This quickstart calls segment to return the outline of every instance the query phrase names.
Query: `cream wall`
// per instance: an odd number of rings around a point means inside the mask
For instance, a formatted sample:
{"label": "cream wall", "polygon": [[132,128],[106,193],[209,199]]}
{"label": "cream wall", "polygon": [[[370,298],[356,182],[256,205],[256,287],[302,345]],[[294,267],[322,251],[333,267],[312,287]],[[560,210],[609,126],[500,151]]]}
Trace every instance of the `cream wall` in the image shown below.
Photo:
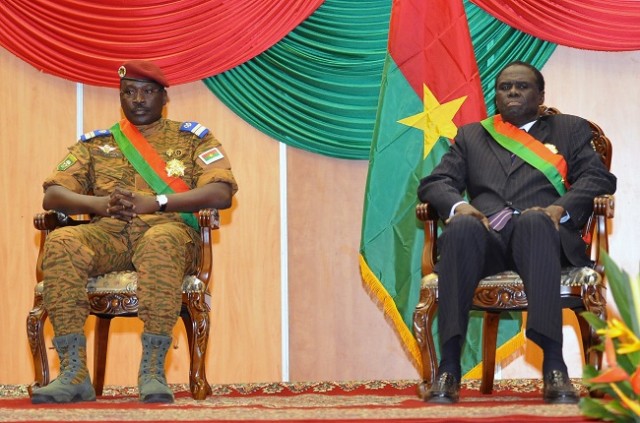
{"label": "cream wall", "polygon": [[[215,236],[212,326],[206,370],[211,383],[277,381],[282,379],[281,277],[288,279],[288,361],[290,380],[414,379],[418,377],[378,308],[363,289],[358,269],[360,226],[367,162],[328,158],[288,147],[284,164],[278,143],[245,123],[219,102],[201,82],[169,88],[168,117],[178,120],[197,120],[210,128],[223,143],[231,159],[240,188],[231,209],[222,213],[222,228]],[[66,147],[76,139],[76,84],[38,72],[6,51],[0,49],[0,154],[1,196],[5,218],[0,221],[0,265],[3,270],[2,287],[13,294],[0,297],[0,383],[31,383],[34,374],[24,324],[31,302],[38,237],[30,219],[41,208],[41,182],[63,156]],[[613,170],[619,178],[615,226],[610,251],[619,264],[633,274],[638,272],[638,229],[632,224],[640,219],[637,203],[640,191],[633,167],[640,153],[635,137],[640,133],[638,83],[640,53],[596,53],[559,47],[543,70],[547,81],[547,104],[597,121],[614,142]],[[140,350],[138,338],[142,329],[136,318],[114,320],[108,357],[106,384],[134,385]],[[110,126],[119,116],[116,91],[84,85],[84,131]],[[171,383],[187,382],[186,336],[178,323],[167,374]],[[538,357],[530,346],[526,354],[502,371],[502,377],[526,377],[535,373]],[[280,165],[286,165],[287,209],[280,209]],[[280,218],[287,222],[287,243],[281,244]],[[568,338],[566,353],[576,355],[575,340]],[[288,269],[280,269],[281,251],[287,252]],[[91,337],[91,318],[86,332]]]}
{"label": "cream wall", "polygon": [[[559,46],[542,70],[546,83],[546,104],[555,106],[564,112],[578,115],[597,122],[612,141],[613,147],[611,171],[618,177],[615,217],[610,238],[610,254],[617,264],[633,276],[639,273],[640,247],[640,228],[637,224],[640,220],[640,209],[636,206],[640,200],[640,182],[636,176],[640,155],[640,52],[613,53],[609,52],[588,52]],[[525,354],[503,371],[502,377],[536,377],[540,375],[541,357],[539,347],[527,342]],[[581,377],[580,351],[574,329],[568,323],[576,324],[571,312],[565,311],[565,338],[564,353],[571,377]],[[611,306],[611,312],[615,314],[615,308]]]}

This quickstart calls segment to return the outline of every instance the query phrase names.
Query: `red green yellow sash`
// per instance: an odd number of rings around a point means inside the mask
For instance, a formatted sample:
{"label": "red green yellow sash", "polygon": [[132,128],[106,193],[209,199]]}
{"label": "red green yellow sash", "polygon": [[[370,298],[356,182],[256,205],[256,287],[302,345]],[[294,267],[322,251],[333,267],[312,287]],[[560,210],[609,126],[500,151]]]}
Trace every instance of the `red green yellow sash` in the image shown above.
{"label": "red green yellow sash", "polygon": [[554,153],[550,150],[541,142],[526,132],[509,123],[503,121],[499,114],[481,121],[481,124],[500,145],[534,167],[542,172],[553,185],[560,195],[564,194],[570,186],[567,178],[568,166],[562,155]]}
{"label": "red green yellow sash", "polygon": [[[166,169],[166,164],[154,148],[149,143],[134,125],[132,125],[127,119],[123,119],[110,128],[116,142],[125,156],[136,170],[156,193],[161,194],[168,194],[189,191],[189,187],[180,177],[168,176]],[[184,221],[195,229],[199,230],[198,220],[194,213],[180,213]]]}

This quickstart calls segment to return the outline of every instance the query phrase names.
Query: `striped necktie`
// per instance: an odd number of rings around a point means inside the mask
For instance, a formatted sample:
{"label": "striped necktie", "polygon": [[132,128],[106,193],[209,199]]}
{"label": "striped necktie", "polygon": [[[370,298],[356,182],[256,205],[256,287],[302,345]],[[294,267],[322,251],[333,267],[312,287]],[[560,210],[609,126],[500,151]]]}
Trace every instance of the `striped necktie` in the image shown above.
{"label": "striped necktie", "polygon": [[513,209],[509,207],[505,207],[505,208],[494,214],[489,217],[489,223],[490,227],[496,231],[499,231],[504,228],[504,227],[513,215]]}

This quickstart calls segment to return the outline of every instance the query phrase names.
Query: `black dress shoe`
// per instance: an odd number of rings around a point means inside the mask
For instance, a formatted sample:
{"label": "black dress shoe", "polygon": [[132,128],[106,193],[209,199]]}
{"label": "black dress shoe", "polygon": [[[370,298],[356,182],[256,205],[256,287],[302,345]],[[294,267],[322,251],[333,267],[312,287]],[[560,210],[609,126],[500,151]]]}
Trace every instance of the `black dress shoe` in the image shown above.
{"label": "black dress shoe", "polygon": [[452,373],[444,372],[438,376],[431,386],[426,395],[425,400],[426,402],[433,403],[450,404],[458,402],[459,398],[460,383]]}
{"label": "black dress shoe", "polygon": [[568,376],[566,373],[559,370],[552,370],[544,375],[543,399],[546,403],[553,404],[574,404],[579,402],[579,396],[576,390],[570,381]]}

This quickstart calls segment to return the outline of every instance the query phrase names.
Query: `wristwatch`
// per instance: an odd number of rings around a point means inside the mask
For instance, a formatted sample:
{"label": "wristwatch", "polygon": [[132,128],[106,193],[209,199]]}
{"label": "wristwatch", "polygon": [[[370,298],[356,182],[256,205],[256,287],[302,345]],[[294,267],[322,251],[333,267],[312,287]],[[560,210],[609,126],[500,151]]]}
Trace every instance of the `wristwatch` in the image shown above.
{"label": "wristwatch", "polygon": [[167,206],[168,202],[168,197],[165,195],[157,195],[156,198],[156,202],[158,203],[160,212],[164,212]]}

